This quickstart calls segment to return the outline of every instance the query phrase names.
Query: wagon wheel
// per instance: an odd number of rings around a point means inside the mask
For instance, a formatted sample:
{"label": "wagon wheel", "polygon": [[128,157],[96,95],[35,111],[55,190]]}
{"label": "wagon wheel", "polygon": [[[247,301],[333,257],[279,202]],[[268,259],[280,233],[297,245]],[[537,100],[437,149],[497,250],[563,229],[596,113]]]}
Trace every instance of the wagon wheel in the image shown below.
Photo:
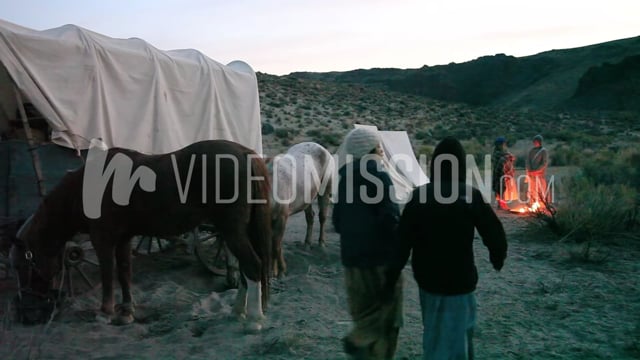
{"label": "wagon wheel", "polygon": [[237,259],[230,253],[219,233],[213,226],[204,224],[193,230],[193,236],[194,252],[196,257],[203,266],[213,274],[226,277],[227,286],[231,288],[236,288],[239,284],[239,275]]}
{"label": "wagon wheel", "polygon": [[[171,246],[175,239],[171,238],[166,239],[153,236],[137,236],[134,240],[135,247],[132,252],[136,255],[147,254],[147,255],[156,252],[162,252]],[[144,252],[140,250],[145,249]]]}
{"label": "wagon wheel", "polygon": [[100,278],[100,272],[97,257],[90,241],[68,241],[65,245],[65,249],[63,253],[63,262],[64,270],[53,280],[56,287],[68,292],[69,297],[73,297],[94,289]]}

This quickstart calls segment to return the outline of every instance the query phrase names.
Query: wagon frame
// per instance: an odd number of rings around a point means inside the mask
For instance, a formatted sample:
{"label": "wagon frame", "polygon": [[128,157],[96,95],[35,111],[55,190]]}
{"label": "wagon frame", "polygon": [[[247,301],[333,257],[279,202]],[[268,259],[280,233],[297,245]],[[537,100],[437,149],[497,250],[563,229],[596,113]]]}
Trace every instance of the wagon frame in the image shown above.
{"label": "wagon frame", "polygon": [[[41,31],[33,30],[0,20],[0,190],[6,195],[0,209],[0,264],[8,267],[7,244],[15,234],[17,226],[33,212],[47,191],[59,181],[66,171],[83,165],[90,138],[100,137],[109,147],[118,146],[152,154],[165,153],[201,140],[225,139],[240,143],[262,154],[262,142],[259,99],[256,74],[250,66],[240,60],[223,65],[194,50],[161,51],[139,39],[113,39],[73,25]],[[216,230],[209,225],[203,224],[189,233],[191,253],[213,274],[227,276],[228,285],[237,287],[237,282],[226,269],[237,267]],[[93,283],[82,269],[95,263],[89,256],[87,242],[68,242],[64,255],[64,267],[70,292],[74,291],[70,275],[74,270],[86,285],[92,288]],[[151,99],[145,111],[130,107],[129,99],[137,97]],[[118,101],[103,101],[93,93],[107,92]],[[147,135],[131,138],[131,129]],[[146,239],[150,253],[152,240],[162,244],[160,239]],[[140,251],[145,239],[139,239],[135,250]],[[124,94],[108,91],[122,88],[130,92]],[[127,70],[118,72],[111,69],[119,66]],[[157,94],[157,98],[148,97],[148,93]],[[101,106],[86,106],[87,102]],[[107,132],[95,131],[107,127]]]}

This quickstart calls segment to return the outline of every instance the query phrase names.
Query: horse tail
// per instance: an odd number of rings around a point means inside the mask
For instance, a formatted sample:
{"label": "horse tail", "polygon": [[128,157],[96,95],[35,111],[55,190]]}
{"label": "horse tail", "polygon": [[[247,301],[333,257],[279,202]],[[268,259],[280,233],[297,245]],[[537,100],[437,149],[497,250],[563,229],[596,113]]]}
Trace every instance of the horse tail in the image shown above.
{"label": "horse tail", "polygon": [[270,206],[271,196],[271,187],[267,168],[263,160],[256,157],[251,157],[251,171],[253,177],[262,177],[263,180],[252,182],[252,192],[251,199],[253,199],[252,210],[250,224],[250,233],[251,243],[261,261],[261,281],[262,299],[263,307],[266,307],[269,297],[269,283],[272,266],[272,245],[271,210]]}
{"label": "horse tail", "polygon": [[325,188],[320,189],[319,195],[323,196],[327,196],[330,198],[333,192],[333,187],[334,177],[336,173],[335,162],[333,155],[327,150],[323,147],[323,151],[325,158],[324,165],[321,182]]}

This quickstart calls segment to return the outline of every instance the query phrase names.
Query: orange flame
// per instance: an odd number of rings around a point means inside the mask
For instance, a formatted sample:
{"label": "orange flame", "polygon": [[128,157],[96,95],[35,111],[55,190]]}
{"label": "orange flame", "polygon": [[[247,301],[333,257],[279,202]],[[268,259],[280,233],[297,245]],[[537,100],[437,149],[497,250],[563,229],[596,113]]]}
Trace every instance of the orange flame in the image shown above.
{"label": "orange flame", "polygon": [[530,207],[525,206],[515,209],[511,210],[512,212],[521,213],[519,214],[532,213],[537,212],[542,210],[543,209],[542,205],[538,202],[534,202]]}

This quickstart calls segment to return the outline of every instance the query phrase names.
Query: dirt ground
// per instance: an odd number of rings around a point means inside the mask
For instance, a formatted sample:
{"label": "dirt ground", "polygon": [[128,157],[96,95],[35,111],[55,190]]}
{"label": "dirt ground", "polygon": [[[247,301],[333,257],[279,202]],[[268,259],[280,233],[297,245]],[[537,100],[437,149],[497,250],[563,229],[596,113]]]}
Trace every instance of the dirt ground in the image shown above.
{"label": "dirt ground", "polygon": [[[306,249],[300,245],[305,231],[304,214],[296,214],[290,220],[286,231],[285,252],[289,267],[289,276],[274,282],[265,327],[260,334],[245,334],[241,323],[230,314],[236,290],[219,291],[221,278],[215,278],[203,269],[193,256],[178,251],[140,256],[134,260],[134,292],[138,312],[135,324],[120,327],[95,322],[94,311],[99,307],[100,287],[76,297],[50,325],[24,326],[13,321],[9,300],[16,290],[8,279],[0,281],[2,327],[0,331],[0,359],[67,359],[344,359],[340,341],[351,325],[347,310],[337,235],[329,224],[327,247]],[[508,259],[502,272],[493,271],[488,260],[488,253],[478,238],[475,247],[476,259],[480,277],[477,294],[479,316],[475,340],[477,359],[640,359],[640,251],[639,247],[622,241],[607,248],[600,262],[579,262],[571,246],[554,244],[545,234],[531,237],[525,217],[501,212],[500,216],[506,228],[510,245]],[[405,270],[405,327],[401,330],[397,359],[419,359],[421,355],[421,323],[416,284],[408,266]]]}

